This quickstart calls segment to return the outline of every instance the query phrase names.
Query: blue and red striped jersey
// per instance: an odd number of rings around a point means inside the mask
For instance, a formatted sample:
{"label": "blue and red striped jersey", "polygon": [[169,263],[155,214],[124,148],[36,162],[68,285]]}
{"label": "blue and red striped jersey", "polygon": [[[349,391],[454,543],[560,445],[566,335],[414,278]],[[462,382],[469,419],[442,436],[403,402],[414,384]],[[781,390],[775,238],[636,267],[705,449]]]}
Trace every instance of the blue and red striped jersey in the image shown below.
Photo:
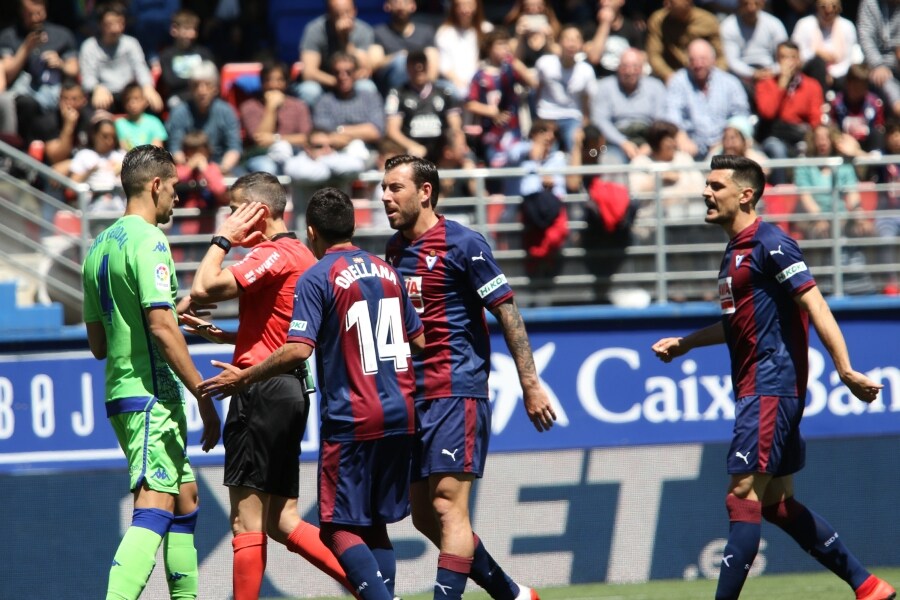
{"label": "blue and red striped jersey", "polygon": [[723,323],[732,363],[732,382],[736,398],[753,395],[794,396],[805,398],[808,375],[808,314],[793,301],[795,296],[816,284],[803,259],[802,253],[796,242],[776,226],[758,219],[728,242],[720,269],[718,287]]}
{"label": "blue and red striped jersey", "polygon": [[323,439],[327,441],[354,441],[378,439],[391,435],[413,434],[415,426],[413,395],[415,381],[408,340],[422,334],[423,326],[407,295],[402,279],[395,269],[378,257],[352,246],[330,250],[298,280],[287,341],[307,343],[315,348]]}
{"label": "blue and red striped jersey", "polygon": [[411,301],[426,327],[426,350],[414,358],[417,400],[453,397],[489,398],[488,379],[490,371],[490,343],[484,309],[494,307],[513,296],[513,292],[493,256],[490,247],[482,236],[458,223],[440,216],[438,223],[415,240],[410,241],[397,232],[387,244],[386,258],[404,277]]}

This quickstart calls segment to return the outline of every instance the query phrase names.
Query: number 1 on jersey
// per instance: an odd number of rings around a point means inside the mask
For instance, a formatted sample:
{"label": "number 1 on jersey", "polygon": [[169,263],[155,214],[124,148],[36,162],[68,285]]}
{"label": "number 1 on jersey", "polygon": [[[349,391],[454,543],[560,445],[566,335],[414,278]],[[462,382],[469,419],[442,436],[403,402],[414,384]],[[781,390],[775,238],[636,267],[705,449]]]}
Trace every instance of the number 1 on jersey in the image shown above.
{"label": "number 1 on jersey", "polygon": [[363,368],[366,375],[378,372],[378,362],[392,360],[396,371],[405,371],[408,367],[408,359],[411,355],[410,344],[404,340],[403,321],[399,297],[379,299],[377,320],[374,335],[367,300],[356,301],[347,312],[345,332],[356,326]]}

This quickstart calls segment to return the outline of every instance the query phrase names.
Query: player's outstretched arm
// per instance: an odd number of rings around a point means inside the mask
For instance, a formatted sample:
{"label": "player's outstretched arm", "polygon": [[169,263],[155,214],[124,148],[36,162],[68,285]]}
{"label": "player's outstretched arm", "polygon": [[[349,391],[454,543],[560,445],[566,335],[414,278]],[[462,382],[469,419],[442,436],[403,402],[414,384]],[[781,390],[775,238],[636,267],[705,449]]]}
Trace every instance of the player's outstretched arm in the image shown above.
{"label": "player's outstretched arm", "polygon": [[664,338],[655,343],[651,348],[662,361],[666,363],[689,352],[693,348],[724,343],[725,339],[724,328],[720,321],[705,328],[696,331],[684,337],[676,337]]}
{"label": "player's outstretched arm", "polygon": [[522,317],[513,299],[508,299],[490,310],[500,324],[508,348],[516,366],[523,393],[523,397],[527,413],[534,426],[539,432],[549,430],[557,418],[548,396],[543,388],[537,375],[530,344]]}
{"label": "player's outstretched arm", "polygon": [[264,380],[276,375],[288,372],[299,367],[312,353],[313,348],[307,344],[302,343],[287,343],[276,350],[260,363],[244,369],[240,369],[228,363],[212,360],[211,364],[222,369],[221,373],[200,383],[197,387],[201,392],[215,399],[221,399],[255,382]]}
{"label": "player's outstretched arm", "polygon": [[877,398],[878,392],[884,386],[870,379],[865,375],[854,370],[851,365],[848,350],[842,333],[826,301],[817,287],[813,287],[795,296],[795,301],[806,311],[819,337],[829,354],[842,381],[856,397],[865,402],[872,402]]}
{"label": "player's outstretched arm", "polygon": [[150,331],[163,357],[176,375],[193,395],[197,398],[200,415],[204,425],[204,429],[201,439],[201,445],[204,451],[208,451],[215,446],[221,436],[221,421],[210,399],[197,390],[201,377],[189,353],[185,340],[169,307],[156,307],[145,310]]}

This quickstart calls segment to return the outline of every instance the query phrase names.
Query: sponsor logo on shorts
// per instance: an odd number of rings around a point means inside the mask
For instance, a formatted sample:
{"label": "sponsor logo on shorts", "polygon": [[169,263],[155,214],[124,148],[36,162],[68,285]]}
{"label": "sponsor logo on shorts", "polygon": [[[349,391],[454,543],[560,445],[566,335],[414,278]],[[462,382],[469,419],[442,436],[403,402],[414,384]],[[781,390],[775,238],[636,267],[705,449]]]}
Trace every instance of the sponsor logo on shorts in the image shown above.
{"label": "sponsor logo on shorts", "polygon": [[477,291],[480,297],[484,298],[503,285],[507,283],[507,279],[504,274],[500,274],[495,278],[484,285]]}
{"label": "sponsor logo on shorts", "polygon": [[797,274],[807,270],[806,262],[800,261],[789,266],[775,276],[778,283],[782,283]]}

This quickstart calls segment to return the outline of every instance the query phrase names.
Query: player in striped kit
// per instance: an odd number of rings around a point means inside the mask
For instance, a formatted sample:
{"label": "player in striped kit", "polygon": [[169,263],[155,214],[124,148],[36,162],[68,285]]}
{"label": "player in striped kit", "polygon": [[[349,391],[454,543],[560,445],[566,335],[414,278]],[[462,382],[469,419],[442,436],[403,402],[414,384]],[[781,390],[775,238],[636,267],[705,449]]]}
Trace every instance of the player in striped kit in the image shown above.
{"label": "player in striped kit", "polygon": [[221,396],[249,384],[298,367],[316,349],[322,427],[319,466],[319,516],[322,541],[334,552],[359,597],[368,600],[393,600],[396,561],[385,524],[400,521],[409,514],[409,478],[415,420],[412,395],[415,383],[410,355],[424,347],[423,326],[409,300],[400,274],[381,259],[352,245],[355,212],[348,195],[331,187],[314,192],[307,209],[307,235],[318,261],[298,281],[286,344],[273,352],[265,361],[243,370],[217,362],[225,371],[200,386],[214,396]]}
{"label": "player in striped kit", "polygon": [[514,583],[495,562],[471,528],[468,505],[473,480],[483,474],[490,432],[490,412],[488,378],[490,371],[490,343],[484,312],[485,307],[496,317],[516,365],[528,416],[539,432],[551,428],[556,415],[539,381],[524,324],[513,299],[513,293],[482,235],[436,213],[439,185],[438,171],[431,161],[403,154],[386,161],[382,200],[391,227],[398,231],[387,245],[386,258],[404,276],[410,297],[425,326],[427,344],[424,353],[414,358],[416,369],[416,413],[419,427],[417,448],[414,453],[411,498],[414,525],[440,549],[434,597],[449,600],[460,599],[468,577],[487,590],[493,598],[504,600],[533,600],[539,597],[534,590]]}
{"label": "player in striped kit", "polygon": [[720,269],[718,284],[722,321],[681,338],[663,338],[651,347],[658,357],[666,363],[696,347],[727,343],[732,361],[732,382],[736,401],[734,433],[726,464],[731,478],[726,501],[731,527],[720,570],[716,600],[738,599],[760,543],[762,517],[778,526],[824,566],[846,581],[861,600],[887,600],[896,597],[892,586],[867,571],[845,545],[832,526],[793,497],[793,475],[805,465],[805,444],[799,429],[805,403],[808,374],[808,322],[812,321],[843,382],[860,401],[873,402],[882,386],[852,368],[842,333],[815,283],[797,243],[775,226],[759,219],[755,207],[763,192],[765,178],[760,166],[752,160],[734,156],[714,156],[703,195],[707,206],[706,222],[720,225],[730,237]]}

